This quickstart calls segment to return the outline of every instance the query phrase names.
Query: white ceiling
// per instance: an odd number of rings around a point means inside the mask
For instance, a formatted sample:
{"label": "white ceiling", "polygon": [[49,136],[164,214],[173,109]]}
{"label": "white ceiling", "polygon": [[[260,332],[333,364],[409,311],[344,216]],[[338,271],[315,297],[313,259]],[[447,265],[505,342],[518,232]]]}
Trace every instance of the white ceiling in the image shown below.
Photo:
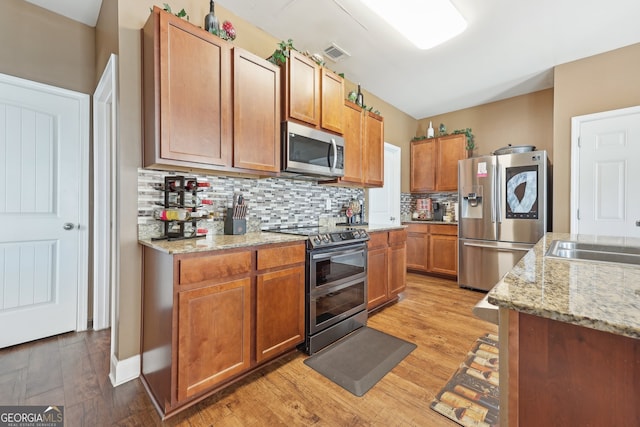
{"label": "white ceiling", "polygon": [[102,0],[24,0],[26,1],[59,14],[93,27],[96,25],[97,20],[102,2]]}
{"label": "white ceiling", "polygon": [[[217,0],[218,4],[280,39],[293,39],[295,48],[313,53],[322,52],[332,41],[352,55],[338,64],[327,60],[327,66],[382,99],[417,119],[553,87],[553,66],[640,42],[640,0],[453,0],[454,4],[468,21],[468,27],[464,33],[440,46],[426,51],[420,51],[394,31],[384,26],[379,17],[362,6],[359,0]],[[89,14],[94,25],[101,0],[27,0],[79,20],[67,12],[93,6],[96,10]],[[425,25],[438,16],[424,16]],[[399,8],[402,0],[395,0]]]}

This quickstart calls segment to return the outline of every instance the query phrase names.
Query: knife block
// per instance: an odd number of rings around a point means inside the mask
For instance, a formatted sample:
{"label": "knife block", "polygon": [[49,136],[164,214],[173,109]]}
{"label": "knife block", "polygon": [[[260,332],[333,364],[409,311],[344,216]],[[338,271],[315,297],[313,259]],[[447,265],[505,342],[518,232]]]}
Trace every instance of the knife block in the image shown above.
{"label": "knife block", "polygon": [[225,218],[224,227],[224,235],[242,235],[246,233],[246,218],[233,218],[234,212],[232,208],[227,208],[227,213]]}

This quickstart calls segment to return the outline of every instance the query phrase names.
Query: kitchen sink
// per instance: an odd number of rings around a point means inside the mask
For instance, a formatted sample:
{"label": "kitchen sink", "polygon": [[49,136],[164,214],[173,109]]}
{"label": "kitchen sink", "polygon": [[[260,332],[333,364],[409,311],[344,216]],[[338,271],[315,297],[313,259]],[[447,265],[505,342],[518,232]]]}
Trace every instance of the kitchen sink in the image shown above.
{"label": "kitchen sink", "polygon": [[640,247],[599,244],[583,242],[559,240],[553,240],[545,255],[551,257],[575,260],[592,261],[615,263],[620,263],[636,265],[640,265]]}

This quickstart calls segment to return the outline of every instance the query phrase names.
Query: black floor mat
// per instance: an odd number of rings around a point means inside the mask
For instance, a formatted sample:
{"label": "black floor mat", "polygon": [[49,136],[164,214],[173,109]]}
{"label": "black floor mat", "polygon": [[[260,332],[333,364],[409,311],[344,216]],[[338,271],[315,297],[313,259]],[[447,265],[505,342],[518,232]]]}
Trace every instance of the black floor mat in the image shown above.
{"label": "black floor mat", "polygon": [[363,327],[345,338],[335,343],[306,359],[304,363],[340,386],[357,396],[362,396],[418,346],[417,345],[368,327]]}

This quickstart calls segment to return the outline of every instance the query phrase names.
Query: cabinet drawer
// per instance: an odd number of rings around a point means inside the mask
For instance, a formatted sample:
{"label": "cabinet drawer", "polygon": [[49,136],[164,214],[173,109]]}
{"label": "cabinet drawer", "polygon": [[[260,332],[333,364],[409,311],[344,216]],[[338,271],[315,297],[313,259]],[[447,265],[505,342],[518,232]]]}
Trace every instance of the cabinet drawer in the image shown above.
{"label": "cabinet drawer", "polygon": [[407,232],[412,233],[419,233],[428,234],[429,232],[429,224],[420,224],[410,223],[408,224],[407,225]]}
{"label": "cabinet drawer", "polygon": [[388,241],[389,245],[392,245],[406,242],[407,238],[407,231],[404,229],[400,230],[389,231]]}
{"label": "cabinet drawer", "polygon": [[388,232],[376,232],[374,233],[370,233],[370,239],[368,242],[368,248],[369,250],[380,247],[386,247],[388,244]]}
{"label": "cabinet drawer", "polygon": [[258,250],[257,257],[257,269],[262,270],[276,267],[280,267],[305,262],[305,246],[302,242],[294,245],[273,247]]}
{"label": "cabinet drawer", "polygon": [[221,281],[222,279],[241,274],[249,274],[251,270],[251,251],[238,252],[179,259],[179,273],[178,284],[184,285],[213,280]]}
{"label": "cabinet drawer", "polygon": [[454,225],[432,225],[434,224],[430,225],[430,231],[433,236],[433,234],[442,235],[457,235],[458,227]]}

